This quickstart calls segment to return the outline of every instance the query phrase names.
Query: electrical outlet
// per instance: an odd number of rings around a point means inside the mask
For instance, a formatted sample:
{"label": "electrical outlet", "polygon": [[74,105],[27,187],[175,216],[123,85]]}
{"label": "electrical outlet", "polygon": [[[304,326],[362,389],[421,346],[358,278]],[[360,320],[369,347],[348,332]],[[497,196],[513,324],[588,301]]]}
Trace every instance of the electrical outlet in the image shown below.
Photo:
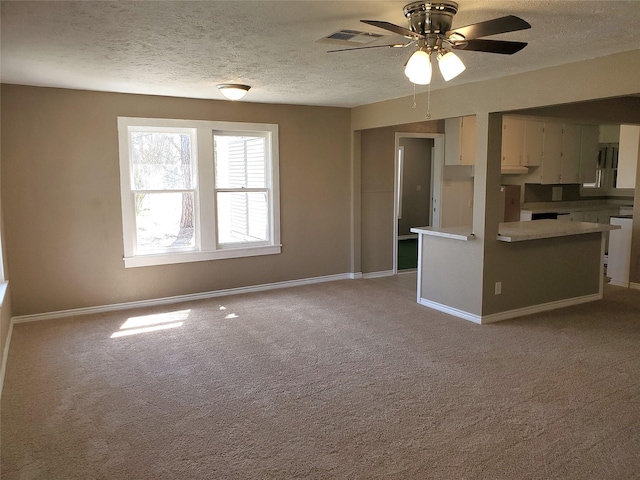
{"label": "electrical outlet", "polygon": [[501,286],[502,286],[501,282],[496,282],[495,285],[495,295],[497,295],[501,294]]}

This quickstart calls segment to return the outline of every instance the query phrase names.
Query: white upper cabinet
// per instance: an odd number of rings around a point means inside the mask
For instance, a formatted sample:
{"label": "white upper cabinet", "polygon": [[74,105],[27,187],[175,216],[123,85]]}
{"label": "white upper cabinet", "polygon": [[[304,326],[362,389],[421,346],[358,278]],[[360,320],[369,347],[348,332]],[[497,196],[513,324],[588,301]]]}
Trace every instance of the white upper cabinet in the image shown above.
{"label": "white upper cabinet", "polygon": [[501,165],[523,165],[523,159],[525,140],[525,120],[517,117],[510,117],[504,116],[503,121]]}
{"label": "white upper cabinet", "polygon": [[620,125],[618,168],[616,184],[616,188],[635,188],[637,167],[640,155],[640,126],[632,125]]}
{"label": "white upper cabinet", "polygon": [[596,180],[596,174],[599,151],[599,126],[582,126],[580,160],[580,174],[579,183],[594,183]]}
{"label": "white upper cabinet", "polygon": [[466,116],[461,118],[461,163],[464,165],[475,165],[476,149],[476,118],[474,114],[473,116]]}
{"label": "white upper cabinet", "polygon": [[524,166],[539,166],[542,164],[543,148],[544,122],[533,120],[525,120],[525,135],[523,163]]}
{"label": "white upper cabinet", "polygon": [[474,165],[476,152],[476,116],[466,116],[445,120],[445,165]]}
{"label": "white upper cabinet", "polygon": [[[529,159],[529,166],[535,166],[534,162],[539,158],[541,167],[536,171],[541,184],[578,184],[595,182],[599,145],[599,130],[597,126],[562,123],[551,121],[544,122],[542,131],[539,130],[539,121],[532,121],[524,137],[532,140],[525,154],[525,160]],[[538,153],[539,141],[542,145],[540,154]]]}
{"label": "white upper cabinet", "polygon": [[561,168],[560,183],[567,184],[574,184],[579,183],[580,157],[581,151],[581,125],[571,124],[563,124],[561,160]]}
{"label": "white upper cabinet", "polygon": [[541,121],[532,120],[519,117],[513,117],[503,116],[502,149],[501,162],[503,166],[540,166],[542,161],[543,143],[544,123]]}
{"label": "white upper cabinet", "polygon": [[543,158],[542,165],[540,169],[540,183],[545,184],[556,184],[560,183],[561,173],[562,149],[562,123],[545,123],[544,127],[543,148]]}

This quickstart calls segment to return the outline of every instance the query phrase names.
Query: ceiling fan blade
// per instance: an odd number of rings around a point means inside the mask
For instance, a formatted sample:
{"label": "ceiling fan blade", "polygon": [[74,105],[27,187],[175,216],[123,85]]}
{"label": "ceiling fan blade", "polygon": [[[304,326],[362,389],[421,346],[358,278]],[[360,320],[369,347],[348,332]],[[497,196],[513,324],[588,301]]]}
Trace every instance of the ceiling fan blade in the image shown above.
{"label": "ceiling fan blade", "polygon": [[527,46],[526,42],[505,41],[480,39],[473,39],[454,44],[452,45],[454,49],[485,52],[510,55],[515,53]]}
{"label": "ceiling fan blade", "polygon": [[463,36],[465,40],[469,40],[508,32],[517,31],[531,28],[530,24],[521,18],[511,15],[465,26],[447,32],[447,37],[454,36],[453,39],[458,35]]}
{"label": "ceiling fan blade", "polygon": [[385,21],[367,20],[361,20],[361,22],[401,35],[409,38],[422,37],[422,35],[414,32],[410,30]]}
{"label": "ceiling fan blade", "polygon": [[406,44],[394,44],[376,45],[372,46],[354,47],[350,48],[333,50],[327,51],[327,53],[344,52],[344,51],[357,50],[377,48],[385,48],[383,47],[392,48],[403,48],[415,42],[410,42]]}

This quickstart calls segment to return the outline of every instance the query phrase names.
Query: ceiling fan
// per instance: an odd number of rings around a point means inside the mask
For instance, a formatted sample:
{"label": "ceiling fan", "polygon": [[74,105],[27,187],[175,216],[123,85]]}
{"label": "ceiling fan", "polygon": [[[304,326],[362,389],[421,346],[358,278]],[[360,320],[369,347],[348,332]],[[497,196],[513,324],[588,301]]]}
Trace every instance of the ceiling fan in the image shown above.
{"label": "ceiling fan", "polygon": [[412,41],[402,44],[368,46],[332,51],[331,52],[383,47],[406,47],[416,43],[417,48],[405,65],[405,74],[414,84],[429,85],[432,76],[431,55],[436,55],[441,73],[446,81],[456,77],[466,68],[460,59],[452,50],[466,50],[511,55],[523,49],[528,43],[515,41],[491,40],[480,38],[499,34],[531,28],[530,24],[521,18],[511,15],[461,27],[451,30],[452,20],[458,9],[458,3],[448,0],[441,0],[433,2],[418,1],[407,4],[402,11],[410,24],[408,29],[385,21],[369,20],[361,20],[361,22],[404,36]]}

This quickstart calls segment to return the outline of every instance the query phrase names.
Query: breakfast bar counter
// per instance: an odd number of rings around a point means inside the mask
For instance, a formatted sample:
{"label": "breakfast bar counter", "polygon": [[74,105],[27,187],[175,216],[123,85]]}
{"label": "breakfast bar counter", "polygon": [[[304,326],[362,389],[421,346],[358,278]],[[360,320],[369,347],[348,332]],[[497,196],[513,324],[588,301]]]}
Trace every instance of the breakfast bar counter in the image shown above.
{"label": "breakfast bar counter", "polygon": [[551,219],[544,219],[540,220],[502,223],[499,226],[499,231],[497,239],[504,242],[515,242],[567,236],[603,232],[616,229],[621,227],[615,225],[555,220]]}
{"label": "breakfast bar counter", "polygon": [[550,219],[531,221],[498,223],[498,233],[484,238],[475,234],[472,226],[446,228],[428,227],[417,227],[410,230],[418,235],[418,256],[417,301],[421,304],[476,323],[488,323],[601,299],[603,294],[605,241],[607,232],[618,229],[618,225],[578,222]]}
{"label": "breakfast bar counter", "polygon": [[[543,219],[541,220],[500,223],[497,240],[504,242],[517,242],[568,236],[603,232],[617,229],[622,227],[616,225],[581,222],[564,221],[551,219]],[[473,240],[475,236],[471,226],[441,228],[431,227],[413,227],[410,232],[431,236],[435,236],[465,241]]]}

